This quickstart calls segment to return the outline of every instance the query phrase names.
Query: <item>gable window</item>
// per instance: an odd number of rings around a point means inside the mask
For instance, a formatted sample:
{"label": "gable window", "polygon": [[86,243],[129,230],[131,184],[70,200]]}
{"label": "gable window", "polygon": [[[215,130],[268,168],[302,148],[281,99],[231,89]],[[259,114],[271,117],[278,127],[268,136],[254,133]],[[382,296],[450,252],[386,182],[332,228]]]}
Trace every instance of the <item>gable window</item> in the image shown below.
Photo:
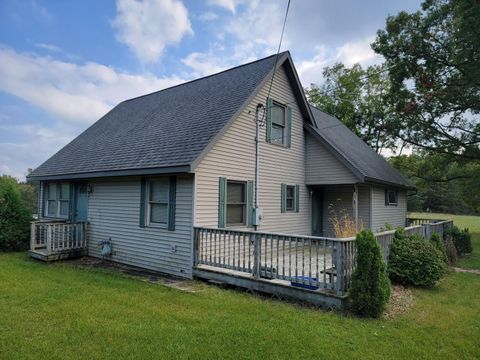
{"label": "gable window", "polygon": [[285,129],[286,131],[285,107],[275,102],[273,102],[271,111],[272,117],[271,140],[272,143],[280,144],[285,145]]}
{"label": "gable window", "polygon": [[45,196],[46,202],[45,207],[46,217],[51,217],[68,218],[70,214],[70,183],[48,183]]}
{"label": "gable window", "polygon": [[168,221],[169,197],[170,183],[169,178],[163,178],[161,179],[153,179],[149,181],[148,214],[148,221],[152,224],[167,225]]}
{"label": "gable window", "polygon": [[266,129],[266,141],[270,143],[280,145],[289,148],[291,147],[291,127],[292,111],[291,107],[284,105],[269,98],[267,98],[267,105],[266,110],[267,114]]}
{"label": "gable window", "polygon": [[385,204],[388,206],[394,206],[398,205],[398,193],[396,190],[392,190],[388,189],[385,192]]}
{"label": "gable window", "polygon": [[227,181],[227,191],[226,214],[226,226],[245,225],[246,223],[246,183],[237,181]]}

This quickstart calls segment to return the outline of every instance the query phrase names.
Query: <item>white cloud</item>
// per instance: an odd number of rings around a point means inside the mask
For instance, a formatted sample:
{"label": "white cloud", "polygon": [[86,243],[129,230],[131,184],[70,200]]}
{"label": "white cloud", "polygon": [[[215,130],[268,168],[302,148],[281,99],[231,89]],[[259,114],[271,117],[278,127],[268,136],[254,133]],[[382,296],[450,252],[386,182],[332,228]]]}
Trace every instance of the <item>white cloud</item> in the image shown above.
{"label": "white cloud", "polygon": [[150,74],[135,75],[124,72],[120,72],[110,67],[91,62],[82,65],[56,60],[49,57],[42,57],[32,54],[21,54],[11,49],[4,47],[0,47],[0,90],[23,99],[28,102],[41,108],[63,120],[78,123],[92,123],[108,111],[119,102],[129,98],[165,88],[181,82],[185,80],[176,76],[160,78]]}
{"label": "white cloud", "polygon": [[149,0],[139,1],[117,0],[117,16],[113,21],[113,25],[117,32],[116,36],[117,40],[127,45],[135,54],[140,61],[144,63],[152,63],[157,61],[161,56],[164,50],[165,46],[179,43],[184,36],[189,34],[193,34],[188,14],[188,10],[180,0]]}
{"label": "white cloud", "polygon": [[37,43],[36,42],[35,47],[47,50],[51,52],[54,52],[59,53],[63,52],[62,49],[57,46],[52,44],[42,43]]}
{"label": "white cloud", "polygon": [[218,6],[230,11],[230,12],[235,13],[236,11],[236,7],[240,4],[246,1],[243,0],[208,0],[208,4]]}
{"label": "white cloud", "polygon": [[337,62],[342,62],[345,66],[350,67],[355,64],[358,63],[364,67],[382,62],[382,57],[374,53],[370,46],[374,39],[370,37],[358,41],[348,42],[334,49],[330,49],[324,45],[316,47],[316,53],[312,59],[305,59],[297,63],[297,68],[301,81],[304,86],[310,86],[312,83],[319,84],[323,78],[323,70],[326,66],[330,66]]}
{"label": "white cloud", "polygon": [[213,21],[218,19],[219,17],[215,12],[209,11],[205,11],[207,12],[203,12],[198,15],[197,16],[198,19],[202,21]]}
{"label": "white cloud", "polygon": [[221,57],[216,56],[211,53],[203,53],[195,52],[190,54],[186,57],[180,60],[184,64],[193,70],[193,77],[198,77],[210,75],[219,72],[228,68],[225,62],[221,60]]}

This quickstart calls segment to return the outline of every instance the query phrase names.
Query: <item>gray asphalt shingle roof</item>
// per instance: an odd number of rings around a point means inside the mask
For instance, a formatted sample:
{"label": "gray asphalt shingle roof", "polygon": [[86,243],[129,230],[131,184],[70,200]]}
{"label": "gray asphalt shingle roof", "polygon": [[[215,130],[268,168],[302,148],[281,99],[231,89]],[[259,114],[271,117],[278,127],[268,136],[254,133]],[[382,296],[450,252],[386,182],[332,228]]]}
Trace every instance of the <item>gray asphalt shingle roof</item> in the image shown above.
{"label": "gray asphalt shingle roof", "polygon": [[316,128],[309,127],[318,134],[322,139],[351,165],[360,175],[364,177],[363,181],[374,181],[399,185],[405,187],[411,187],[410,183],[380,155],[376,152],[349,129],[338,119],[312,106],[311,107],[312,113],[316,124]]}
{"label": "gray asphalt shingle roof", "polygon": [[[189,171],[194,162],[259,87],[275,66],[275,55],[230,69],[226,71],[122,102],[54,155],[29,174],[28,179],[44,179],[101,176],[122,175],[136,173],[152,174],[167,169],[171,171]],[[380,156],[347,128],[337,119],[307,104],[289,54],[286,52],[279,55],[279,67],[287,58],[291,64],[287,73],[292,84],[308,129],[321,138],[356,174],[360,174],[364,181],[376,181],[408,186],[407,181]],[[317,128],[307,124],[313,120]]]}
{"label": "gray asphalt shingle roof", "polygon": [[122,102],[36,169],[30,174],[28,178],[133,169],[159,168],[186,165],[192,163],[212,139],[232,117],[274,67],[275,55],[213,75]]}

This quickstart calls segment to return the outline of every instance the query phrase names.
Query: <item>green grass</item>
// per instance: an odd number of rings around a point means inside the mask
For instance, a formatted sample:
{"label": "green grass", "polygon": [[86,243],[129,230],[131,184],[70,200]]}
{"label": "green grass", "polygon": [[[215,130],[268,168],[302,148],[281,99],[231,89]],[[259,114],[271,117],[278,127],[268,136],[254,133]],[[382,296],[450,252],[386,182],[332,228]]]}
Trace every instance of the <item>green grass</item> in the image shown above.
{"label": "green grass", "polygon": [[459,262],[458,266],[468,269],[480,269],[480,216],[456,215],[449,214],[429,213],[411,213],[410,215],[413,217],[425,218],[442,219],[451,219],[455,222],[453,223],[460,228],[468,228],[472,234],[472,240],[473,252],[472,254],[468,254],[463,258]]}
{"label": "green grass", "polygon": [[331,359],[358,358],[422,358],[430,359],[475,358],[480,356],[480,343],[477,338],[480,331],[480,275],[465,273],[452,273],[433,290],[414,290],[415,305],[409,313],[391,320],[365,320],[262,298],[251,294],[195,283],[198,292],[189,293],[133,279],[110,270],[88,269],[75,267],[68,263],[46,264],[29,259],[25,253],[0,254],[0,359],[12,359],[139,358],[239,359],[243,358],[274,359],[320,358]]}

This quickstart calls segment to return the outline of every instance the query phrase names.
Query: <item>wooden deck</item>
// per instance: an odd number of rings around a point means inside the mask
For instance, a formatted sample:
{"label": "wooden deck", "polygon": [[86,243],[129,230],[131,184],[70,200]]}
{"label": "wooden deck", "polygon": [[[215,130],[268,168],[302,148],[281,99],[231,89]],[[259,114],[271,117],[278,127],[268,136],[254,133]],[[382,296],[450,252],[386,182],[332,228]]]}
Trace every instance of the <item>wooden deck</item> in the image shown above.
{"label": "wooden deck", "polygon": [[37,221],[31,223],[31,242],[29,255],[33,258],[43,261],[52,261],[68,259],[86,255],[87,251],[86,234],[87,228],[86,223],[72,223],[64,221],[47,222],[45,221]]}

